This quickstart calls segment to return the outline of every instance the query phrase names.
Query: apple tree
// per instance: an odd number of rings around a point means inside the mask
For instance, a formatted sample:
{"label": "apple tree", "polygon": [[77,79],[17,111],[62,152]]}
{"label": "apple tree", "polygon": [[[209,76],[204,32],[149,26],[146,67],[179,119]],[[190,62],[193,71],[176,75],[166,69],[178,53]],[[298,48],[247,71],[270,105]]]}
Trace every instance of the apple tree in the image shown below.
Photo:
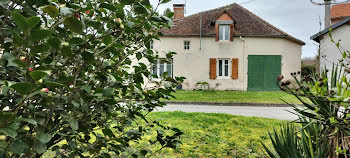
{"label": "apple tree", "polygon": [[[140,142],[145,134],[153,129],[157,131],[154,140],[149,140],[149,145],[157,144],[162,148],[175,148],[179,143],[178,138],[182,133],[179,129],[164,126],[156,121],[150,121],[146,115],[157,107],[161,107],[165,105],[160,99],[168,99],[176,86],[183,81],[182,77],[173,78],[164,73],[160,80],[155,81],[155,87],[146,86],[152,74],[148,63],[153,63],[158,57],[157,53],[150,49],[151,40],[157,40],[161,34],[160,29],[172,26],[171,19],[156,12],[158,6],[170,0],[160,0],[157,6],[151,7],[149,0],[6,0],[0,0],[0,133],[0,157],[40,157],[49,151],[57,156],[66,157],[84,156],[99,157],[127,156],[140,157],[154,154],[148,147],[140,148],[134,148],[131,144]],[[169,53],[166,57],[171,58],[174,53]]]}

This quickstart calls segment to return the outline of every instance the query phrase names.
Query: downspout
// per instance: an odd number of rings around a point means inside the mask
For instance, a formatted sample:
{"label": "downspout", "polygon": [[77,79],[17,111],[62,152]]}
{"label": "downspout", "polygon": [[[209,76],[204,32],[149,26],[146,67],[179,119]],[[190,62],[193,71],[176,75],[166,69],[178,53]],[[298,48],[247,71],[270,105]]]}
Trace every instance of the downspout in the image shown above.
{"label": "downspout", "polygon": [[246,57],[245,59],[246,53],[246,39],[242,38],[242,36],[240,36],[240,39],[244,42],[243,55],[242,59],[243,65],[243,74],[244,74],[243,79],[242,89],[245,90],[246,86],[248,83],[244,82],[247,80],[245,80],[246,76],[245,75],[249,76],[247,75],[249,74],[244,73],[245,71],[246,73],[245,68],[245,61]]}
{"label": "downspout", "polygon": [[200,14],[200,51],[202,47],[202,14]]}

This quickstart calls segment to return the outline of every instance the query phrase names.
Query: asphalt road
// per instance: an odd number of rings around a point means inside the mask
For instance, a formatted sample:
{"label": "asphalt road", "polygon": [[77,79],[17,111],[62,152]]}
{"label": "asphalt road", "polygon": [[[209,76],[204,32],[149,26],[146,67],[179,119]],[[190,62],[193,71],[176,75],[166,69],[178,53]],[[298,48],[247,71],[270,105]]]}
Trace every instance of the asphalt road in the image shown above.
{"label": "asphalt road", "polygon": [[276,119],[283,120],[287,120],[292,121],[297,119],[297,117],[293,114],[287,111],[292,111],[292,108],[288,107],[264,107],[242,106],[225,106],[203,105],[179,105],[169,104],[165,107],[157,109],[159,110],[157,111],[173,111],[194,112],[215,113],[223,113],[235,115],[250,116],[255,116],[259,117]]}

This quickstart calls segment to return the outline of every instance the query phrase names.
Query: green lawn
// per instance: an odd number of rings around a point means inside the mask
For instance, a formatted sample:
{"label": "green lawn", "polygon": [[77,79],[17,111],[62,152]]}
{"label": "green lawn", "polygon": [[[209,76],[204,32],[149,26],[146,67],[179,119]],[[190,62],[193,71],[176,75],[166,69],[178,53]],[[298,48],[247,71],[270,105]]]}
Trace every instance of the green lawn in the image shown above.
{"label": "green lawn", "polygon": [[290,103],[300,103],[294,96],[281,91],[266,91],[262,92],[256,91],[212,91],[214,92],[206,91],[175,91],[177,92],[173,93],[176,98],[177,99],[171,99],[171,101],[175,101],[196,102],[215,102],[226,103],[224,102],[231,103],[271,103],[278,104],[285,103],[280,99],[282,99]]}
{"label": "green lawn", "polygon": [[157,112],[149,114],[149,117],[153,119],[180,129],[185,133],[181,139],[182,143],[179,149],[175,151],[171,149],[162,150],[161,152],[157,153],[155,157],[192,157],[196,158],[201,157],[262,157],[263,154],[260,142],[261,141],[268,143],[269,142],[268,135],[268,131],[272,131],[273,127],[277,127],[286,122],[277,120],[254,117],[235,116],[226,114],[219,114],[172,112]]}
{"label": "green lawn", "polygon": [[[272,130],[274,127],[279,128],[279,126],[288,122],[278,120],[255,117],[234,116],[234,115],[210,113],[196,113],[174,112],[153,112],[148,115],[148,118],[152,120],[156,120],[165,125],[169,125],[177,128],[184,132],[180,139],[182,143],[176,150],[166,148],[153,154],[151,157],[161,158],[166,157],[200,158],[205,157],[236,157],[243,158],[263,157],[264,155],[260,141],[269,144],[268,132]],[[142,141],[138,143],[132,143],[132,147],[137,148],[144,149],[144,147],[151,149],[153,152],[161,148],[160,143],[150,146],[148,140],[153,138],[157,135],[155,129],[143,136]],[[50,151],[45,154],[42,158],[54,158],[54,152]],[[66,144],[66,142],[61,142],[61,144]]]}

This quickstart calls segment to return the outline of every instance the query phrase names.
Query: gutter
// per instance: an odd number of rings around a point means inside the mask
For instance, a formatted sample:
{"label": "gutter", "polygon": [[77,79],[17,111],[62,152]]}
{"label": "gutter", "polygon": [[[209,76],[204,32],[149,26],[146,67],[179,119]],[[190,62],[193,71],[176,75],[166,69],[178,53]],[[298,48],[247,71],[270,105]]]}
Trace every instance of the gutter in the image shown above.
{"label": "gutter", "polygon": [[[243,55],[242,60],[243,58],[243,73],[245,76],[244,72],[246,72],[245,69],[245,61],[246,57],[245,59],[246,53],[246,40],[240,36],[239,38],[244,42]],[[246,85],[245,80],[246,76],[243,77],[243,82],[244,84],[242,84],[242,89],[245,90],[245,85]]]}
{"label": "gutter", "polygon": [[[286,39],[294,42],[301,45],[305,45],[306,43],[300,40],[290,36],[284,35],[249,35],[239,34],[235,34],[234,37],[241,37],[239,36],[246,37],[250,37],[267,38],[284,38]],[[162,36],[165,37],[184,37],[188,36],[193,37],[198,37],[201,35],[199,34],[166,34]],[[213,34],[202,34],[202,37],[214,37],[217,35]]]}

